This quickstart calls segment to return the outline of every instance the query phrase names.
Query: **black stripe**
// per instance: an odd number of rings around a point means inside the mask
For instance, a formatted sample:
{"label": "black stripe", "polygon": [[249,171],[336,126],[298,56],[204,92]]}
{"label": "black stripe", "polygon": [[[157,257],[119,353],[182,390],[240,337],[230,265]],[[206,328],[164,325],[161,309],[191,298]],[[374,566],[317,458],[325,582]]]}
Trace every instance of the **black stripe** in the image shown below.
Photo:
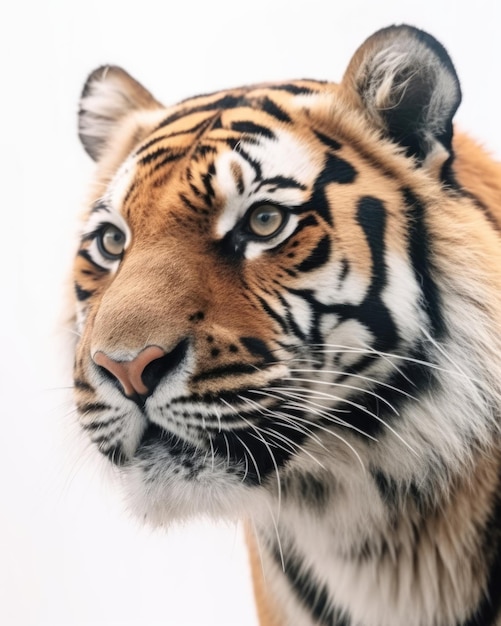
{"label": "black stripe", "polygon": [[288,326],[287,335],[293,334],[297,337],[303,342],[307,341],[307,336],[299,326],[294,318],[292,314],[290,305],[284,297],[283,297],[278,290],[275,294],[281,303],[283,308],[286,313],[285,321]]}
{"label": "black stripe", "polygon": [[[261,410],[251,411],[238,411],[252,426],[247,429],[241,429],[235,432],[227,431],[225,437],[219,432],[213,440],[213,447],[222,458],[228,457],[228,449],[227,440],[229,444],[229,456],[237,464],[247,457],[249,463],[248,474],[245,478],[245,484],[254,485],[261,484],[268,476],[277,479],[277,471],[285,465],[305,440],[307,435],[297,429],[291,429],[290,424],[280,419],[279,413],[272,419],[274,409],[280,410],[280,403],[273,407],[267,407],[270,412],[269,416]],[[296,409],[287,409],[288,419],[293,420],[295,416],[304,416],[304,413]],[[271,427],[274,432],[267,432],[271,419],[273,422]]]}
{"label": "black stripe", "polygon": [[459,192],[464,196],[470,199],[474,203],[476,207],[483,212],[487,220],[495,230],[499,233],[501,226],[498,219],[494,215],[489,207],[476,196],[476,195],[464,188],[459,188]]}
{"label": "black stripe", "polygon": [[93,295],[94,291],[91,291],[83,289],[78,283],[75,283],[75,291],[77,299],[81,302],[85,301],[86,300],[91,296]]}
{"label": "black stripe", "polygon": [[[276,91],[284,91],[293,95],[309,95],[318,92],[310,87],[302,86],[296,84],[290,83],[285,84],[270,85],[269,89]],[[318,84],[321,85],[323,81],[318,81]]]}
{"label": "black stripe", "polygon": [[284,320],[268,303],[263,297],[257,296],[260,303],[265,312],[273,318],[280,326],[283,332],[287,334],[289,329],[288,329],[286,324]]}
{"label": "black stripe", "polygon": [[347,161],[333,154],[328,154],[324,170],[324,185],[332,183],[345,184],[350,184],[355,181],[357,174],[356,169]]}
{"label": "black stripe", "polygon": [[333,208],[329,200],[326,195],[326,187],[332,183],[343,184],[348,184],[353,183],[356,177],[357,173],[353,166],[346,161],[330,153],[327,155],[324,167],[315,182],[310,200],[302,206],[303,210],[309,210],[316,211],[329,225],[333,225],[334,218],[333,213]]}
{"label": "black stripe", "polygon": [[77,405],[78,410],[83,413],[88,412],[92,412],[108,410],[112,407],[108,404],[97,402],[92,403],[86,403]]}
{"label": "black stripe", "polygon": [[192,377],[192,382],[198,382],[200,381],[223,377],[236,376],[247,374],[256,373],[256,367],[260,367],[260,364],[252,364],[254,365],[234,363],[230,365],[205,371]]}
{"label": "black stripe", "polygon": [[[131,201],[135,200],[137,193],[136,195],[138,185],[137,180],[133,180],[128,189],[124,198],[122,205],[123,207],[127,207],[127,206]],[[130,207],[127,208],[127,214],[126,212],[127,218],[130,214]]]}
{"label": "black stripe", "polygon": [[138,156],[147,150],[154,145],[162,141],[185,135],[191,135],[195,134],[200,130],[205,130],[209,124],[210,120],[205,119],[200,122],[189,128],[182,130],[161,135],[150,140],[143,145],[139,147],[137,151],[135,152],[135,156]]}
{"label": "black stripe", "polygon": [[88,262],[97,270],[104,273],[109,271],[108,269],[103,267],[99,265],[93,260],[88,251],[88,250],[84,249],[80,249],[78,252],[78,256],[82,257],[83,258]]}
{"label": "black stripe", "polygon": [[[263,441],[259,425],[233,432],[229,431],[222,433],[218,431],[211,432],[211,450],[226,463],[225,471],[238,473],[240,479],[248,486],[258,486],[268,477],[276,474],[276,469],[281,467],[287,462],[291,455],[291,451],[276,445],[271,441]],[[159,446],[163,447],[185,467],[192,470],[190,478],[196,478],[199,470],[204,470],[204,462],[199,459],[205,456],[188,442],[181,439],[158,426],[150,424],[144,434],[137,453],[137,458],[147,461],[150,456],[150,449],[153,453]],[[238,411],[249,423],[258,424],[263,418],[260,412],[250,412]],[[296,440],[299,445],[304,440],[304,436],[295,431]],[[273,428],[280,433],[286,430],[283,426],[277,425]],[[243,466],[248,466],[246,471]]]}
{"label": "black stripe", "polygon": [[[248,386],[243,386],[245,387],[233,389],[228,391],[219,391],[217,394],[216,404],[220,408],[220,401],[224,400],[229,403],[238,405],[243,403],[243,399],[256,400],[256,392],[248,389]],[[200,403],[213,405],[215,401],[214,393],[208,392],[210,393],[194,393],[187,396],[178,396],[170,401],[171,406],[189,404],[189,405]],[[275,383],[278,384],[276,380]]]}
{"label": "black stripe", "polygon": [[386,216],[385,207],[379,199],[368,196],[360,200],[357,209],[357,220],[363,230],[371,252],[372,262],[372,273],[370,287],[362,305],[358,309],[358,314],[353,315],[369,328],[376,338],[375,349],[388,352],[396,348],[399,339],[397,329],[389,311],[381,298],[381,294],[387,282],[387,272],[384,252],[385,248]]}
{"label": "black stripe", "polygon": [[[215,111],[223,109],[231,109],[236,108],[246,103],[244,95],[235,96],[230,94],[227,94],[207,104],[183,108],[173,113],[163,120],[158,126],[155,131],[168,125],[184,117],[197,113]],[[189,103],[189,100],[185,102]]]}
{"label": "black stripe", "polygon": [[435,333],[435,337],[439,337],[444,334],[446,329],[441,309],[441,299],[439,291],[433,276],[432,253],[432,246],[425,221],[425,210],[423,205],[409,189],[403,189],[407,212],[409,239],[409,253],[417,283],[421,288],[423,295],[423,303]]}
{"label": "black stripe", "polygon": [[269,115],[273,117],[280,122],[286,123],[290,123],[293,121],[286,112],[268,97],[265,97],[258,101],[261,109]]}
{"label": "black stripe", "polygon": [[98,445],[98,450],[110,460],[110,462],[119,467],[124,465],[128,462],[128,458],[124,452],[119,444],[105,449]]}
{"label": "black stripe", "polygon": [[[408,481],[397,482],[393,477],[378,469],[371,468],[371,474],[375,483],[383,503],[393,512],[398,508],[405,506],[406,502],[411,501],[422,515],[428,514],[432,514],[432,509],[435,497],[433,480],[426,481],[420,480],[419,486],[414,480]],[[441,467],[441,463],[438,459],[434,461],[437,466]],[[446,469],[440,472],[445,475]],[[400,511],[395,514],[401,514]]]}
{"label": "black stripe", "polygon": [[320,512],[325,510],[333,495],[336,490],[336,486],[332,478],[327,482],[307,472],[302,471],[288,472],[282,479],[282,493],[285,499],[290,501],[294,505],[307,510]]}
{"label": "black stripe", "polygon": [[381,498],[383,502],[393,508],[396,506],[399,500],[399,493],[398,486],[395,480],[380,470],[371,470],[371,473]]}
{"label": "black stripe", "polygon": [[[414,395],[416,391],[432,393],[437,380],[434,372],[419,361],[428,362],[428,356],[419,344],[412,350],[407,350],[403,362],[396,355],[394,372],[384,382],[387,386],[375,386],[374,390],[379,398],[362,391],[349,397],[350,402],[360,404],[361,408],[347,404],[342,407],[350,411],[343,418],[358,429],[372,436],[376,436],[386,429],[380,419],[390,424],[396,417],[395,413],[386,405],[385,400],[397,410]],[[377,293],[369,293],[362,305],[328,305],[318,302],[311,291],[288,288],[289,292],[303,298],[310,306],[315,316],[314,328],[319,326],[318,316],[333,313],[339,317],[341,323],[346,320],[357,320],[368,328],[376,338],[375,349],[388,353],[395,352],[398,345],[398,336],[393,322]],[[375,353],[364,356],[335,381],[341,384],[352,374],[360,374],[378,358],[376,350]],[[329,427],[327,420],[323,425]],[[315,342],[321,344],[322,339]],[[319,352],[318,359],[322,356]]]}
{"label": "black stripe", "polygon": [[[201,159],[205,158],[208,155],[212,155],[218,152],[217,148],[213,145],[200,143],[196,148],[193,154],[193,159],[196,163]],[[211,139],[212,142],[217,140]]]}
{"label": "black stripe", "polygon": [[332,138],[324,134],[319,131],[315,131],[315,134],[317,137],[325,146],[334,151],[341,150],[342,146],[339,142]]}
{"label": "black stripe", "polygon": [[273,354],[268,348],[265,342],[260,339],[256,337],[240,337],[239,341],[245,348],[248,352],[254,356],[258,356],[262,358],[265,362],[271,362],[273,359]]}
{"label": "black stripe", "polygon": [[[191,202],[182,192],[179,196],[180,200],[182,201],[185,206],[197,214],[201,214],[205,215],[209,212],[207,208],[198,207]],[[200,196],[200,194],[198,191],[197,195]]]}
{"label": "black stripe", "polygon": [[150,140],[138,148],[135,153],[136,157],[144,152],[154,145],[168,138],[176,135],[176,133],[168,133],[163,135],[156,137]]}
{"label": "black stripe", "polygon": [[139,165],[146,165],[163,157],[162,161],[160,163],[156,164],[155,169],[162,166],[166,163],[174,161],[179,159],[183,157],[187,154],[187,150],[175,150],[171,147],[161,147],[139,159]]}
{"label": "black stripe", "polygon": [[386,264],[384,256],[385,244],[386,218],[385,207],[379,199],[367,196],[359,201],[357,208],[357,221],[363,230],[371,252],[372,262],[372,271],[370,291],[374,292],[379,294],[386,284]]}
{"label": "black stripe", "polygon": [[92,207],[91,212],[91,214],[96,212],[103,211],[108,213],[112,212],[110,210],[102,200],[100,200]]}
{"label": "black stripe", "polygon": [[258,181],[262,180],[262,171],[260,163],[254,159],[243,149],[241,144],[238,144],[237,150],[240,156],[245,159],[254,170],[255,180]]}
{"label": "black stripe", "polygon": [[[285,575],[296,596],[306,610],[310,612],[318,626],[350,626],[351,620],[332,604],[326,585],[319,584],[310,570],[289,545],[287,549],[283,551],[283,558],[285,569]],[[273,550],[273,556],[278,566],[282,569],[282,554],[276,544]]]}
{"label": "black stripe", "polygon": [[[385,386],[375,386],[374,390],[380,398],[361,392],[350,397],[349,400],[364,408],[346,405],[350,412],[342,417],[356,428],[369,435],[376,437],[388,431],[385,424],[390,424],[399,417],[389,408],[388,404],[394,407],[395,411],[400,411],[401,407],[412,400],[408,396],[416,393],[417,388],[421,393],[432,393],[436,383],[436,376],[429,368],[418,363],[407,362],[404,367],[397,358],[395,362],[399,370],[383,382],[395,389]],[[352,369],[353,373],[363,372],[364,368],[372,362],[374,357],[367,356]],[[426,359],[421,353],[410,353],[409,358]],[[347,371],[344,377],[348,378],[351,371]]]}
{"label": "black stripe", "polygon": [[[87,431],[91,432],[95,432],[117,423],[124,419],[124,415],[120,415],[110,418],[109,418],[104,421],[96,421],[89,424],[82,424],[82,428]],[[93,441],[95,443],[108,440],[112,438],[114,434],[120,433],[120,428],[119,428],[98,438],[94,438]]]}
{"label": "black stripe", "polygon": [[235,121],[231,123],[231,128],[232,130],[246,134],[258,134],[264,137],[271,139],[275,139],[275,135],[272,130],[266,127],[247,120],[248,121]]}
{"label": "black stripe", "polygon": [[495,492],[496,501],[491,515],[484,531],[484,537],[482,549],[482,555],[486,558],[490,557],[490,561],[487,585],[482,599],[473,616],[469,619],[457,626],[495,626],[497,623],[496,619],[501,615],[501,474],[498,481],[498,486]]}
{"label": "black stripe", "polygon": [[80,379],[74,379],[74,387],[83,391],[91,391],[91,392],[95,391],[95,388],[85,381],[84,381]]}
{"label": "black stripe", "polygon": [[350,270],[350,264],[348,260],[349,259],[343,258],[341,261],[341,270],[339,276],[339,283],[341,286],[347,277]]}
{"label": "black stripe", "polygon": [[212,205],[212,200],[214,199],[215,195],[214,189],[212,185],[212,181],[214,177],[216,169],[215,168],[215,164],[211,163],[209,167],[207,172],[202,176],[202,182],[205,188],[206,192],[203,198],[206,203],[210,206]]}
{"label": "black stripe", "polygon": [[[294,232],[295,238],[299,232],[300,233],[304,229],[311,226],[317,226],[319,223],[318,219],[315,215],[310,213],[307,216],[300,220]],[[296,211],[291,211],[294,212]]]}
{"label": "black stripe", "polygon": [[264,185],[273,186],[276,188],[291,188],[303,190],[306,190],[306,186],[294,179],[289,177],[279,176],[274,177],[265,179],[262,180],[256,190],[260,190]]}
{"label": "black stripe", "polygon": [[[183,151],[175,152],[165,151],[166,155],[161,161],[155,164],[153,168],[153,172],[157,171],[167,164],[170,163],[175,162],[180,160],[188,154],[188,149]],[[158,154],[154,159],[158,158]],[[145,160],[148,157],[144,157]]]}
{"label": "black stripe", "polygon": [[303,272],[308,272],[317,269],[326,263],[330,259],[331,245],[329,236],[325,235],[311,252],[307,258],[302,261],[299,265],[295,266],[298,271]]}

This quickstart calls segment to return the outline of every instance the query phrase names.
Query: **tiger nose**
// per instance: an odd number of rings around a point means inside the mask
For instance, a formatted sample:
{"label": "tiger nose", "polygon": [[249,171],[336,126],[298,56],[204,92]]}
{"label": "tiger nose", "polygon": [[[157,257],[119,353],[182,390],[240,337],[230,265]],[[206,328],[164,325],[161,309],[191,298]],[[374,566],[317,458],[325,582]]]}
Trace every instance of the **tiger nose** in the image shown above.
{"label": "tiger nose", "polygon": [[[166,356],[166,352],[158,346],[148,346],[139,353],[134,359],[127,361],[118,361],[113,359],[101,351],[96,352],[93,357],[94,362],[108,372],[111,376],[119,381],[123,389],[124,394],[128,397],[132,397],[136,395],[145,396],[151,394],[164,374],[166,369],[170,369],[168,363],[165,364],[158,361]],[[153,375],[147,376],[147,385],[143,379],[146,368],[155,362],[158,367],[151,367],[149,371],[153,371]]]}

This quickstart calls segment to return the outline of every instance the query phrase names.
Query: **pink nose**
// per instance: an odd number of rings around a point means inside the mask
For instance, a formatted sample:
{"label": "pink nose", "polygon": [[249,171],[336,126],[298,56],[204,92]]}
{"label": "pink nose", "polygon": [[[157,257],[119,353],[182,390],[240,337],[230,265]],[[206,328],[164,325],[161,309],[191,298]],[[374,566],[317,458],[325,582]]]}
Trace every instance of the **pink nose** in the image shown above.
{"label": "pink nose", "polygon": [[166,352],[157,346],[149,346],[144,349],[133,359],[129,361],[117,361],[111,358],[101,351],[98,351],[93,357],[94,362],[99,366],[104,368],[120,382],[126,396],[130,397],[136,394],[143,395],[149,394],[152,390],[147,387],[144,382],[142,376],[146,367],[152,362],[165,356]]}

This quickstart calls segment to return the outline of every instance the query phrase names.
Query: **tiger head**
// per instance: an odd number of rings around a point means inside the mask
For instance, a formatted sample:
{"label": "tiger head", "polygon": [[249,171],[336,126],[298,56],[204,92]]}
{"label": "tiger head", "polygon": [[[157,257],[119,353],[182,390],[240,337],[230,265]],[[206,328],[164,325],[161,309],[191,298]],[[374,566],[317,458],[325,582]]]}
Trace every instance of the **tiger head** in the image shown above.
{"label": "tiger head", "polygon": [[[472,423],[437,423],[425,408],[418,419],[409,418],[414,395],[448,387],[440,377],[441,343],[451,336],[452,307],[444,294],[445,275],[454,267],[469,265],[460,253],[447,253],[450,235],[475,248],[475,237],[454,226],[470,219],[471,201],[459,192],[454,177],[452,118],[460,102],[459,84],[450,59],[438,43],[423,32],[405,26],[388,28],[373,35],[355,54],[340,84],[306,80],[249,86],[192,98],[166,108],[119,67],[102,67],[91,74],[83,91],[79,116],[80,139],[97,166],[74,267],[79,340],[76,349],[74,385],[80,424],[103,454],[123,470],[133,503],[142,515],[158,523],[195,514],[243,515],[280,496],[285,504],[305,478],[336,480],[394,466],[409,477],[428,474],[431,455],[426,431],[437,433],[434,451],[453,464]],[[486,280],[464,274],[472,290]],[[435,368],[426,367],[433,354]]]}

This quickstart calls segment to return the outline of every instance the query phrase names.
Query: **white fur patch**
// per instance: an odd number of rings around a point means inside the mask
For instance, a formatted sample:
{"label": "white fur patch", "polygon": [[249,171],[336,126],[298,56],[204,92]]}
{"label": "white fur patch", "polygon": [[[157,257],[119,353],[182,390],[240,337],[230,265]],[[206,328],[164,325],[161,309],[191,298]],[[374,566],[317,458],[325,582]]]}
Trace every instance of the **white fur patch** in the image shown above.
{"label": "white fur patch", "polygon": [[[243,217],[249,208],[255,204],[270,202],[286,207],[293,207],[302,204],[305,199],[305,191],[293,186],[285,188],[278,187],[272,182],[273,177],[290,178],[309,190],[323,163],[291,134],[282,130],[275,130],[276,139],[261,137],[256,143],[246,142],[244,138],[239,145],[252,160],[258,162],[261,169],[261,180],[256,179],[255,171],[247,160],[239,152],[238,146],[233,152],[223,153],[216,162],[216,172],[212,183],[219,191],[225,199],[225,206],[218,219],[216,229],[217,236],[223,238]],[[242,174],[243,191],[239,192],[233,172],[235,164]],[[257,256],[260,244],[256,244],[249,253],[252,258]],[[291,234],[288,229],[286,236]]]}

